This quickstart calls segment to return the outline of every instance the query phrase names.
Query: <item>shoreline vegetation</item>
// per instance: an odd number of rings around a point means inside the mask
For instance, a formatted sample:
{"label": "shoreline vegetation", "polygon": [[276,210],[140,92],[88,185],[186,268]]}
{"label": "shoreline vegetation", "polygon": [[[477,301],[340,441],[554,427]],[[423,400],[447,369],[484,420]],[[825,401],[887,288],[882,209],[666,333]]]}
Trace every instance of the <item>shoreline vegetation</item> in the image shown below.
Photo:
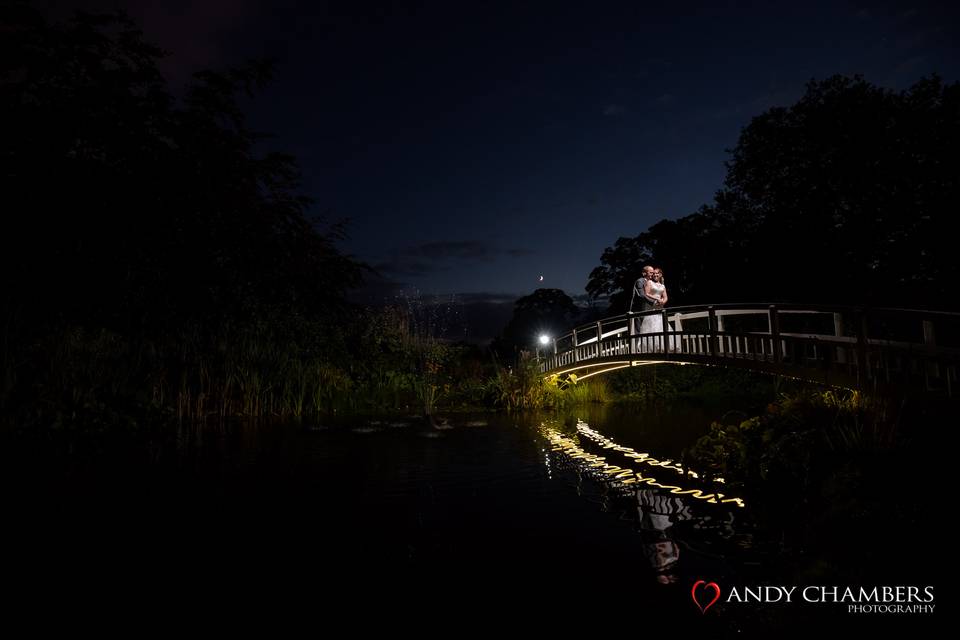
{"label": "shoreline vegetation", "polygon": [[524,351],[514,367],[500,364],[495,356],[476,345],[446,342],[428,333],[417,333],[414,317],[401,307],[360,311],[361,321],[333,333],[328,325],[290,318],[229,329],[208,337],[189,331],[152,340],[130,339],[108,329],[64,328],[16,351],[20,361],[5,360],[4,385],[0,403],[7,429],[64,428],[86,425],[92,428],[134,428],[146,421],[207,421],[232,418],[322,419],[333,414],[421,413],[425,416],[438,412],[560,409],[582,403],[672,401],[685,395],[722,395],[744,387],[743,381],[750,377],[752,393],[765,393],[774,386],[771,376],[693,367],[643,367],[578,382],[576,375],[542,377],[532,356]]}

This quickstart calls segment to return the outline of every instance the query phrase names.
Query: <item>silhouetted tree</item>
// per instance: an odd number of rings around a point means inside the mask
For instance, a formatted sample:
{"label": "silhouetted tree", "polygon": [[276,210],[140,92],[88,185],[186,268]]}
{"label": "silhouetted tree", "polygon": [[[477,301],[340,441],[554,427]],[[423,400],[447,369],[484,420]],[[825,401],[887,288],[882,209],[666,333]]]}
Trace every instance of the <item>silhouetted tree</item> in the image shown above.
{"label": "silhouetted tree", "polygon": [[606,248],[601,257],[601,265],[592,270],[586,289],[593,297],[609,296],[610,312],[621,313],[627,310],[630,300],[633,284],[640,275],[642,267],[652,261],[652,256],[646,237],[642,234],[634,238],[622,237],[618,238],[614,246]]}
{"label": "silhouetted tree", "polygon": [[0,237],[4,307],[15,310],[24,327],[38,328],[62,321],[129,331],[153,331],[190,322],[206,325],[273,314],[327,315],[344,305],[345,289],[357,283],[361,269],[336,249],[337,227],[322,233],[307,215],[311,201],[299,193],[299,172],[294,158],[280,153],[255,154],[254,143],[263,136],[247,129],[237,100],[241,92],[251,93],[271,78],[270,63],[256,62],[223,72],[200,71],[189,85],[181,105],[177,105],[156,65],[163,52],[144,41],[133,23],[122,15],[79,14],[65,25],[51,25],[25,4],[5,4],[0,42],[0,138],[5,232]]}
{"label": "silhouetted tree", "polygon": [[836,76],[808,84],[806,94],[791,108],[774,108],[754,118],[742,133],[727,165],[726,181],[712,203],[681,219],[662,221],[634,238],[621,238],[601,255],[601,265],[592,271],[587,289],[593,296],[610,295],[611,311],[622,311],[642,265],[651,262],[664,267],[672,304],[750,301],[813,301],[898,307],[954,308],[958,305],[951,293],[958,276],[958,261],[953,258],[952,225],[960,194],[960,159],[955,151],[960,141],[960,84],[945,85],[939,77],[924,78],[906,91],[894,92],[873,86],[859,77]]}
{"label": "silhouetted tree", "polygon": [[532,294],[520,298],[515,303],[513,316],[505,328],[501,336],[496,339],[492,347],[503,359],[512,361],[518,350],[531,350],[535,348],[538,336],[544,334],[555,336],[568,329],[580,311],[571,298],[560,289],[537,289]]}
{"label": "silhouetted tree", "polygon": [[206,416],[216,403],[221,414],[267,414],[294,397],[281,411],[302,414],[312,387],[314,401],[350,386],[345,374],[357,328],[347,320],[346,290],[357,283],[363,268],[335,247],[340,231],[308,216],[311,201],[300,193],[298,165],[290,155],[254,151],[262,135],[248,129],[238,102],[242,92],[251,94],[271,77],[271,64],[256,61],[236,69],[198,72],[178,103],[156,66],[163,51],[145,42],[133,23],[123,15],[78,14],[66,24],[51,24],[26,3],[6,2],[0,8],[0,196],[4,226],[0,236],[0,426],[55,428],[68,422],[82,426],[146,424],[172,413]]}

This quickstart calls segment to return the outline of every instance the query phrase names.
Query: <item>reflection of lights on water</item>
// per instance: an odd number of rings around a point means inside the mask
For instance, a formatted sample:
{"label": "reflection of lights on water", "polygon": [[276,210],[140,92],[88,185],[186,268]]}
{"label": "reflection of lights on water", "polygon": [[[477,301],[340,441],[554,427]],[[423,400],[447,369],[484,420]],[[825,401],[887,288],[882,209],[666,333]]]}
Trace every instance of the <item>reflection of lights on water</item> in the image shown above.
{"label": "reflection of lights on water", "polygon": [[[643,476],[640,472],[607,463],[605,457],[590,453],[581,448],[575,441],[565,436],[555,429],[542,425],[541,432],[553,446],[551,451],[560,451],[573,460],[585,460],[585,466],[596,469],[625,485],[639,483],[666,490],[673,494],[686,495],[714,504],[734,503],[739,507],[746,506],[741,498],[726,498],[724,493],[705,493],[699,489],[685,489],[680,486],[660,483],[656,478]],[[578,422],[577,429],[587,437],[638,461],[650,465],[668,469],[698,478],[699,476],[691,471],[684,472],[680,465],[673,464],[671,460],[659,461],[644,453],[638,453],[633,449],[621,446],[592,430],[586,423]]]}
{"label": "reflection of lights on water", "polygon": [[[686,472],[680,464],[676,464],[670,459],[660,461],[643,452],[637,452],[631,448],[622,446],[589,427],[587,423],[578,420],[577,430],[581,433],[606,449],[612,449],[622,453],[626,456],[649,465],[669,469],[696,479],[701,476],[688,468]],[[719,483],[726,483],[723,478],[718,477],[713,480]]]}

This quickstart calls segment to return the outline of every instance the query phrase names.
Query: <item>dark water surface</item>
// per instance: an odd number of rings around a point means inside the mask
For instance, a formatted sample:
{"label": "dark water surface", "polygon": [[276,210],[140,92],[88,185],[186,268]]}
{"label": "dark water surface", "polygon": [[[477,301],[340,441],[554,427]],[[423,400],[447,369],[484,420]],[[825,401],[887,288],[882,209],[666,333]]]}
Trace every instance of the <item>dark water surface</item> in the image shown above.
{"label": "dark water surface", "polygon": [[[158,448],[145,460],[74,471],[66,488],[51,489],[40,505],[32,498],[17,519],[29,533],[24,559],[55,562],[132,563],[129,570],[207,572],[216,578],[242,581],[260,574],[287,585],[291,579],[375,598],[436,600],[469,593],[474,598],[531,598],[624,607],[637,617],[726,636],[825,623],[867,628],[879,619],[850,618],[844,605],[726,604],[731,585],[797,585],[787,549],[755,526],[755,512],[718,482],[695,476],[677,464],[683,452],[728,409],[677,404],[670,407],[611,405],[587,408],[564,415],[449,414],[444,429],[429,428],[414,416],[344,418],[325,424],[237,423],[220,428],[184,429],[178,445]],[[695,605],[690,589],[698,579],[719,584],[723,597],[704,614]],[[700,588],[697,601],[707,605],[713,593]],[[728,422],[744,417],[727,413]]]}

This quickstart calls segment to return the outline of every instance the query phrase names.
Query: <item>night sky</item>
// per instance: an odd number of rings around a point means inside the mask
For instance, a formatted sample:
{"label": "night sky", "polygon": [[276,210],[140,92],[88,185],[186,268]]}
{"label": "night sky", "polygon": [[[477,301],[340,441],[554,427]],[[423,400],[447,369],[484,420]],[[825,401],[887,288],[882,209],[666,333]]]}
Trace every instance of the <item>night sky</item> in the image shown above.
{"label": "night sky", "polygon": [[249,106],[253,128],[277,134],[268,146],[297,155],[302,165],[305,190],[330,221],[350,219],[343,249],[379,269],[385,279],[433,293],[456,293],[466,300],[508,300],[546,285],[579,296],[602,251],[620,236],[634,236],[661,219],[685,216],[711,200],[725,174],[723,162],[748,119],[771,107],[795,103],[810,78],[859,73],[875,84],[901,90],[932,71],[952,82],[958,79],[958,13],[945,4],[746,3],[658,6],[641,3],[408,3],[365,9],[356,2],[136,2],[73,3],[93,10],[121,6],[142,26],[148,38],[173,53],[162,68],[177,87],[194,69],[225,66],[264,55],[278,60],[278,78]]}

